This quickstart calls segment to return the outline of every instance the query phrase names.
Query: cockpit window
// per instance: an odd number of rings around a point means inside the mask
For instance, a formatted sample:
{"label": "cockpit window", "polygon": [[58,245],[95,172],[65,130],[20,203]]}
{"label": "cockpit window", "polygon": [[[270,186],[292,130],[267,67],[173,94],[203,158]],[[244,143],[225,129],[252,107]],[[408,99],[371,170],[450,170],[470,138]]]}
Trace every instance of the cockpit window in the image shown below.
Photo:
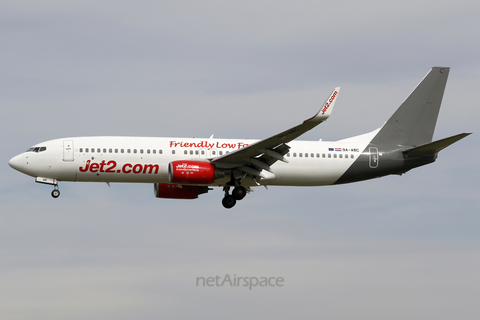
{"label": "cockpit window", "polygon": [[29,148],[26,152],[37,152],[35,153],[46,151],[46,147],[33,147]]}

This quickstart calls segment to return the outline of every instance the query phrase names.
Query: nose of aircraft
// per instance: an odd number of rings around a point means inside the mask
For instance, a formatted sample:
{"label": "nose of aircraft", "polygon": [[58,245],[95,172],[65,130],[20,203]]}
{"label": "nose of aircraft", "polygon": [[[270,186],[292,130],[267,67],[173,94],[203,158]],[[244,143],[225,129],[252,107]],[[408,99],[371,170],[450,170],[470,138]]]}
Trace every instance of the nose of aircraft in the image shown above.
{"label": "nose of aircraft", "polygon": [[14,157],[9,160],[9,166],[18,171],[22,171],[22,166],[23,168],[25,158],[24,155],[21,154]]}

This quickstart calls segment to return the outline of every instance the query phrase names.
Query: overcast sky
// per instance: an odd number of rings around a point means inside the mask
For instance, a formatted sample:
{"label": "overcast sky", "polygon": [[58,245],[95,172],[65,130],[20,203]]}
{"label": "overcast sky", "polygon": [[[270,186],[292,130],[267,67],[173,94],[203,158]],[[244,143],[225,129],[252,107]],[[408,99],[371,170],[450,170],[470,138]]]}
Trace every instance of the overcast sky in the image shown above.
{"label": "overcast sky", "polygon": [[[477,319],[480,315],[480,222],[478,152],[480,140],[478,131],[480,70],[480,4],[476,1],[239,1],[96,1],[4,1],[0,5],[0,135],[2,150],[0,154],[0,319],[13,319]],[[349,185],[307,188],[283,187],[258,188],[231,210],[222,208],[220,188],[191,201],[155,199],[152,184],[126,184],[60,183],[61,195],[57,200],[50,197],[51,187],[34,183],[34,179],[9,168],[8,160],[40,141],[71,136],[110,135],[239,138],[265,138],[295,125],[316,113],[334,86],[343,87],[330,120],[301,137],[307,140],[336,140],[368,132],[381,126],[434,65],[452,67],[434,137],[439,139],[463,132],[475,133],[441,152],[435,163],[408,173]],[[261,288],[196,286],[196,278],[228,275],[243,277],[284,277],[284,286]]]}

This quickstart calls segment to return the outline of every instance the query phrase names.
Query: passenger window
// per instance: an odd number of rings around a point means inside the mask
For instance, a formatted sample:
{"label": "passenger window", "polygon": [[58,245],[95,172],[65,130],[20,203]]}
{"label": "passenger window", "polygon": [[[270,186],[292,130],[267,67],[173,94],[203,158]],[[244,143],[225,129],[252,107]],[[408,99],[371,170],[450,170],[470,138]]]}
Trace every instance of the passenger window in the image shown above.
{"label": "passenger window", "polygon": [[137,153],[137,149],[133,149],[133,153],[136,154]]}
{"label": "passenger window", "polygon": [[97,153],[101,153],[101,149],[99,147],[97,150]]}
{"label": "passenger window", "polygon": [[124,149],[121,149],[120,152],[123,153],[124,153]]}
{"label": "passenger window", "polygon": [[354,157],[354,155],[352,153],[350,157],[351,157],[352,160]]}
{"label": "passenger window", "polygon": [[112,149],[110,147],[109,152],[110,153],[112,153]]}
{"label": "passenger window", "polygon": [[186,150],[184,150],[184,154],[187,155],[188,153],[188,151]]}
{"label": "passenger window", "polygon": [[129,149],[127,149],[127,153],[130,153],[132,151]]}
{"label": "passenger window", "polygon": [[140,149],[140,154],[143,154],[143,149]]}
{"label": "passenger window", "polygon": [[175,154],[175,150],[172,150],[172,154]]}
{"label": "passenger window", "polygon": [[337,154],[332,155],[335,157],[333,158],[337,158]]}
{"label": "passenger window", "polygon": [[150,149],[147,149],[147,154],[150,154]]}
{"label": "passenger window", "polygon": [[154,149],[152,150],[153,154],[156,154],[156,149]]}
{"label": "passenger window", "polygon": [[342,158],[342,154],[339,154],[339,158]]}
{"label": "passenger window", "polygon": [[299,157],[302,157],[302,153],[299,153]]}
{"label": "passenger window", "polygon": [[295,153],[293,153],[293,157],[296,157],[298,155]]}
{"label": "passenger window", "polygon": [[106,150],[108,149],[104,148],[103,150],[103,154],[104,153],[108,152]]}
{"label": "passenger window", "polygon": [[199,153],[199,151],[197,150],[195,150],[195,154],[198,155]]}
{"label": "passenger window", "polygon": [[190,150],[190,155],[193,155],[193,150]]}
{"label": "passenger window", "polygon": [[331,158],[331,154],[328,154],[328,158]]}
{"label": "passenger window", "polygon": [[318,154],[317,152],[316,157],[319,158],[320,156],[319,152]]}
{"label": "passenger window", "polygon": [[95,151],[95,149],[93,148],[91,148],[91,153],[94,153]]}
{"label": "passenger window", "polygon": [[81,154],[83,152],[83,148],[80,148],[79,151]]}
{"label": "passenger window", "polygon": [[159,151],[159,154],[163,154],[163,150],[161,148]]}
{"label": "passenger window", "polygon": [[322,153],[322,158],[325,158],[325,153]]}
{"label": "passenger window", "polygon": [[115,149],[115,153],[118,153],[118,149]]}
{"label": "passenger window", "polygon": [[204,155],[205,153],[206,152],[202,150],[201,153],[201,155]]}
{"label": "passenger window", "polygon": [[305,157],[308,157],[308,153],[305,153]]}
{"label": "passenger window", "polygon": [[212,151],[212,155],[215,155],[216,153],[216,151]]}
{"label": "passenger window", "polygon": [[287,153],[286,156],[289,157],[290,157],[290,153]]}
{"label": "passenger window", "polygon": [[223,155],[223,151],[219,151],[219,155]]}

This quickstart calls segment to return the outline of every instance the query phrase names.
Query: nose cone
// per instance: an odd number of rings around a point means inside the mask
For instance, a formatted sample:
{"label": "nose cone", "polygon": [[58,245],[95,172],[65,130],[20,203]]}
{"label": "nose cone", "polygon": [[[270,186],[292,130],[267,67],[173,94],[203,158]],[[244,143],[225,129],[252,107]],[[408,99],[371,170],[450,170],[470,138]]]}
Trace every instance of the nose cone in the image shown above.
{"label": "nose cone", "polygon": [[25,157],[23,154],[19,154],[21,155],[18,155],[9,160],[9,166],[18,171],[22,172],[22,169],[25,165]]}

